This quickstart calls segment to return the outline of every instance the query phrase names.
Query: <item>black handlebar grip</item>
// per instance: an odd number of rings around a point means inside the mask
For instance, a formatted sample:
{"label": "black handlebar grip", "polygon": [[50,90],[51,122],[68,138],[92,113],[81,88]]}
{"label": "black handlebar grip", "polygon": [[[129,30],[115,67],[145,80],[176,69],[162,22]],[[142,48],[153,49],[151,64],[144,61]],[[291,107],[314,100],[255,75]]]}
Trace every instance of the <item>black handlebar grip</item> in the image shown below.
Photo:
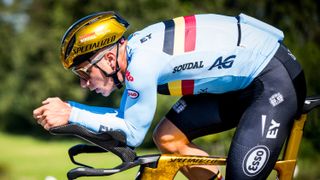
{"label": "black handlebar grip", "polygon": [[88,176],[104,176],[111,175],[120,171],[119,169],[96,169],[85,167],[79,167],[74,169],[73,169],[68,172],[67,175],[68,179],[71,180],[75,179],[79,177]]}

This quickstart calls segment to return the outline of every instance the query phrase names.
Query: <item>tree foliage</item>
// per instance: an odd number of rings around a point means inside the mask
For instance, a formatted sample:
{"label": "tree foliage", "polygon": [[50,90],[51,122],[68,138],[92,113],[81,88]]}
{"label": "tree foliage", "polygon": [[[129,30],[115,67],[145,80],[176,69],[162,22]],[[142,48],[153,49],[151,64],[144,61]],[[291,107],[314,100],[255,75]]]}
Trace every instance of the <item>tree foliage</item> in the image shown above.
{"label": "tree foliage", "polygon": [[[114,0],[102,1],[78,0],[59,1],[49,0],[45,1],[37,0],[0,1],[0,32],[1,36],[0,51],[0,78],[1,82],[0,89],[0,116],[1,120],[0,129],[5,131],[31,134],[44,132],[36,124],[32,117],[32,110],[41,104],[42,100],[49,96],[58,96],[66,100],[74,100],[84,103],[105,106],[118,106],[121,93],[115,93],[108,99],[87,91],[80,88],[77,78],[69,72],[63,69],[59,61],[59,53],[60,39],[68,27],[76,20],[93,12],[113,10],[118,12],[129,21],[131,25],[128,34],[140,29],[150,24],[177,16],[199,13],[217,13],[229,15],[236,15],[242,12],[255,17],[278,27],[284,31],[286,36],[285,43],[294,53],[304,68],[307,79],[309,94],[320,94],[320,85],[317,81],[320,76],[320,71],[315,67],[320,67],[320,50],[319,1],[309,0],[300,1],[280,0],[257,1],[241,0],[237,1],[229,0],[204,0],[200,1],[192,0],[130,0]],[[319,145],[320,126],[319,121],[320,116],[318,110],[311,118],[306,130],[307,136],[315,145]],[[169,108],[176,98],[165,98],[161,96],[153,126]],[[146,140],[146,145],[152,142],[150,132]]]}

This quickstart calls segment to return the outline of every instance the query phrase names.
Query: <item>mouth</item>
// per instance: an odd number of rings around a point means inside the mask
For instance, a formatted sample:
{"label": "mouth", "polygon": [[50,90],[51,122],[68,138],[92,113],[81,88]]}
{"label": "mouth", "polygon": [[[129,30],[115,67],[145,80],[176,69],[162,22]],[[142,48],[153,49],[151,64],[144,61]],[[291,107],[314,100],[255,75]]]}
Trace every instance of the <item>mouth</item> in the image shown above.
{"label": "mouth", "polygon": [[97,93],[101,93],[101,91],[98,87],[97,89],[93,89],[92,91],[95,91]]}

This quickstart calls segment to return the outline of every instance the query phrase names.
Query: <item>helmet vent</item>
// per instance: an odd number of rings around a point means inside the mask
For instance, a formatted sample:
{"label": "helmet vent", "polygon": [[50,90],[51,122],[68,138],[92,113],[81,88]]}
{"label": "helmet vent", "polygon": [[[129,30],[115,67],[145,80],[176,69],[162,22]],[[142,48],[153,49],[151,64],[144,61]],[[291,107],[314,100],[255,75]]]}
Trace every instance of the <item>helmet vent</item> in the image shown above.
{"label": "helmet vent", "polygon": [[68,57],[72,49],[75,42],[75,36],[73,36],[68,45],[66,50],[65,57],[66,59]]}

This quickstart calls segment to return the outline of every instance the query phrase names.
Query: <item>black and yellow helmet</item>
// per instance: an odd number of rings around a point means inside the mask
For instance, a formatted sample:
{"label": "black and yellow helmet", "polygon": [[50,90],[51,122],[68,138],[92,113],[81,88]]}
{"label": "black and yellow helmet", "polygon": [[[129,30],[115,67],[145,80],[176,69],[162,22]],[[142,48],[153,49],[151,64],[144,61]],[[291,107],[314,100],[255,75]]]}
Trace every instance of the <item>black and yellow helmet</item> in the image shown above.
{"label": "black and yellow helmet", "polygon": [[69,28],[64,35],[61,42],[61,52],[60,56],[63,66],[68,69],[76,64],[80,63],[84,60],[88,60],[93,54],[93,53],[102,48],[114,44],[120,40],[123,36],[129,26],[128,22],[116,13],[111,11],[105,12],[100,12],[89,15],[79,20],[69,27]]}

